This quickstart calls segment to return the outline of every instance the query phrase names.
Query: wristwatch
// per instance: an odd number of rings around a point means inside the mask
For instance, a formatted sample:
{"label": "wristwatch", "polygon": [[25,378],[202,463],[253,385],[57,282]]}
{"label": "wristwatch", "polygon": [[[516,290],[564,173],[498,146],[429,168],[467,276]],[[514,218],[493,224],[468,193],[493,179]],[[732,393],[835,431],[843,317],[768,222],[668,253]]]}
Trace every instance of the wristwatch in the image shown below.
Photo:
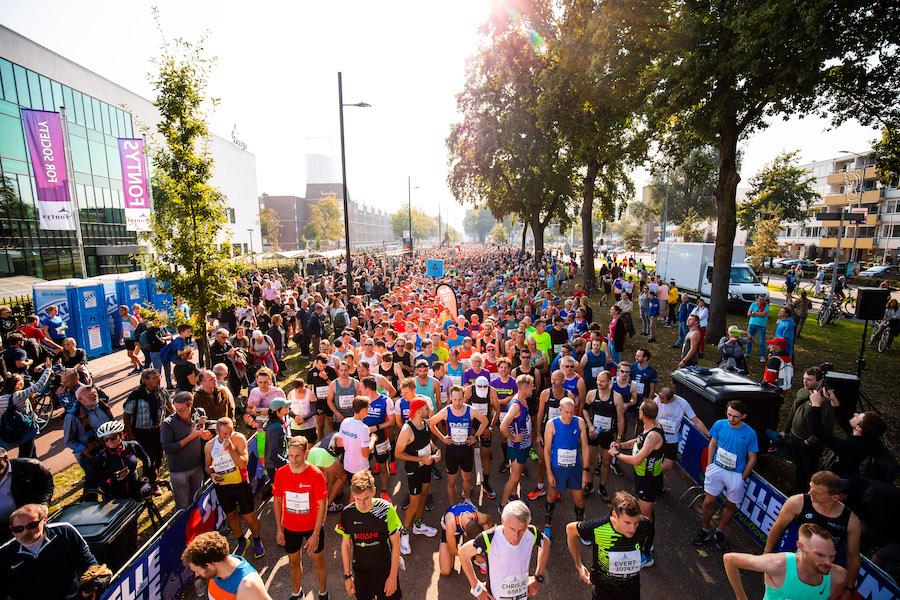
{"label": "wristwatch", "polygon": [[353,577],[353,575],[351,574],[344,574],[344,579],[347,580],[352,579]]}
{"label": "wristwatch", "polygon": [[545,579],[545,576],[540,574],[535,574],[535,581],[538,583],[543,584]]}

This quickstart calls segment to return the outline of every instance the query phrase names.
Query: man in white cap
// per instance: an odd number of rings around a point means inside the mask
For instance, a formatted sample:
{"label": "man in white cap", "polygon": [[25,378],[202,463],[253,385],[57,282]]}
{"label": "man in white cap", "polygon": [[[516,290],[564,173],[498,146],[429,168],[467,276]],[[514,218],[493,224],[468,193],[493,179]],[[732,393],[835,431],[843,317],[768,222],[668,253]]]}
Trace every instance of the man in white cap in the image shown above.
{"label": "man in white cap", "polygon": [[465,402],[471,405],[472,410],[486,417],[488,425],[479,439],[482,476],[482,489],[487,499],[492,500],[496,498],[496,494],[490,485],[489,480],[491,452],[491,433],[497,424],[499,413],[499,403],[496,390],[491,387],[487,377],[481,375],[475,379],[474,385],[469,385],[465,391]]}

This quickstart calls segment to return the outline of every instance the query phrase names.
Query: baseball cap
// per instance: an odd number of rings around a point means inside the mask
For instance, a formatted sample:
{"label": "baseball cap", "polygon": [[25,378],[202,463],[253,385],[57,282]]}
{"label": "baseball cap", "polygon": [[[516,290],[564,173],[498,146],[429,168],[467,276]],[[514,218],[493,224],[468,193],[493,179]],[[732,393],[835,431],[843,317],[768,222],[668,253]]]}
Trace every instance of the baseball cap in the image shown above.
{"label": "baseball cap", "polygon": [[268,408],[274,411],[280,410],[282,408],[290,406],[290,402],[284,399],[276,398],[270,402]]}
{"label": "baseball cap", "polygon": [[410,406],[410,412],[409,414],[411,418],[416,412],[422,408],[427,406],[428,404],[426,401],[420,398],[416,398],[411,401]]}
{"label": "baseball cap", "polygon": [[774,338],[767,341],[767,345],[777,345],[783,347],[783,348],[787,346],[787,342],[784,338],[778,337],[780,338]]}

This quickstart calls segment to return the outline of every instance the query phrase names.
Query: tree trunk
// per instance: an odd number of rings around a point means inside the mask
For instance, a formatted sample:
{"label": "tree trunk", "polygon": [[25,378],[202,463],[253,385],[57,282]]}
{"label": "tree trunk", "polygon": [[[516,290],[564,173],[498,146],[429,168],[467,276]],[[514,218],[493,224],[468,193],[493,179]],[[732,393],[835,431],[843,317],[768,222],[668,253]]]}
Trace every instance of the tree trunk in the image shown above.
{"label": "tree trunk", "polygon": [[582,245],[583,265],[582,277],[584,290],[589,293],[595,288],[594,245],[594,233],[592,217],[595,188],[595,182],[599,167],[596,161],[590,161],[584,181],[583,200],[581,210],[581,220],[583,241]]}
{"label": "tree trunk", "polygon": [[737,227],[736,206],[736,189],[740,179],[737,169],[737,146],[739,134],[736,117],[732,116],[725,123],[719,132],[720,146],[718,180],[716,190],[717,212],[717,229],[714,256],[714,267],[712,277],[711,302],[709,309],[709,323],[706,340],[710,342],[718,341],[724,334],[727,316],[727,304],[733,246]]}
{"label": "tree trunk", "polygon": [[531,228],[534,240],[534,261],[536,266],[540,266],[544,250],[544,239],[545,225],[541,222],[540,215],[540,211],[536,210],[531,214]]}
{"label": "tree trunk", "polygon": [[522,238],[521,245],[521,251],[523,255],[526,250],[526,240],[528,228],[529,224],[528,224],[527,220],[523,220]]}

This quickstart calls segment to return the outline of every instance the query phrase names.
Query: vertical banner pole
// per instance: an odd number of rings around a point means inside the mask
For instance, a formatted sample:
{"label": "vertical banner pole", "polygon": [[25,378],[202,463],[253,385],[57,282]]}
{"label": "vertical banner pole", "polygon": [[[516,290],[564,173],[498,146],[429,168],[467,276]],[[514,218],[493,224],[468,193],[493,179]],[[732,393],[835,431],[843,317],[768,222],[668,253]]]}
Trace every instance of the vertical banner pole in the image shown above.
{"label": "vertical banner pole", "polygon": [[70,149],[70,142],[68,130],[66,110],[65,106],[60,106],[59,109],[64,138],[64,146],[67,169],[69,174],[68,179],[68,186],[75,219],[75,227],[82,278],[88,278],[84,249],[83,237],[80,220],[80,210],[78,198],[75,192],[74,171]]}

